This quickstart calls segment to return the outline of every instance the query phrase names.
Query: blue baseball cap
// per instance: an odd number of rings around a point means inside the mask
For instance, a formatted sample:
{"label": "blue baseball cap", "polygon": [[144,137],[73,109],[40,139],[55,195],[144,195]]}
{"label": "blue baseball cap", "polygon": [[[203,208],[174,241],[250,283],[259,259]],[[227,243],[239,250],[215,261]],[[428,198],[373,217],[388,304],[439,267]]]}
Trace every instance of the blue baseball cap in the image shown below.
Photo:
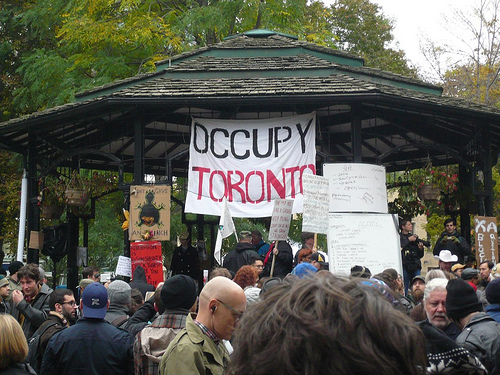
{"label": "blue baseball cap", "polygon": [[82,295],[83,315],[86,318],[98,318],[102,319],[106,316],[108,301],[108,293],[106,288],[100,283],[94,282],[85,288]]}

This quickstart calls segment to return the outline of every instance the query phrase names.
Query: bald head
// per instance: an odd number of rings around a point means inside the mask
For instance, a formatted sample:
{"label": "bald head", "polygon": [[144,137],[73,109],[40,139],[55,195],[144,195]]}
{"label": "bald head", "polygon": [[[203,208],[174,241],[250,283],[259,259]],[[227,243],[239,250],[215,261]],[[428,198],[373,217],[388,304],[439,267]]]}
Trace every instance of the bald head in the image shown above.
{"label": "bald head", "polygon": [[240,315],[246,310],[246,298],[242,288],[231,280],[225,277],[215,277],[208,282],[201,291],[199,302],[199,308],[197,320],[215,332],[222,339],[230,339]]}
{"label": "bald head", "polygon": [[244,295],[243,291],[240,286],[235,283],[231,280],[225,277],[219,276],[212,279],[204,286],[200,295],[200,304],[207,302],[214,298],[218,299],[222,299],[231,295]]}

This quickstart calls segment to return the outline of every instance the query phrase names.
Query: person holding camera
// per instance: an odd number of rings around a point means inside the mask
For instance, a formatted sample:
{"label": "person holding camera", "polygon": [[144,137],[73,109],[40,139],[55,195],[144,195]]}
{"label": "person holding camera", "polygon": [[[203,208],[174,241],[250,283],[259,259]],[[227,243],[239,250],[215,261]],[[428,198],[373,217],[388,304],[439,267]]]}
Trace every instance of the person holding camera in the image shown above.
{"label": "person holding camera", "polygon": [[466,242],[465,238],[459,235],[457,231],[457,224],[455,218],[449,218],[444,221],[444,230],[437,241],[433,250],[433,255],[439,255],[441,250],[449,250],[452,254],[458,256],[458,263],[462,264],[466,264],[466,260],[468,260],[471,255],[471,249],[470,245]]}
{"label": "person holding camera", "polygon": [[420,240],[416,234],[412,234],[413,225],[410,220],[403,219],[400,224],[400,235],[401,253],[403,266],[404,282],[404,288],[405,296],[408,292],[409,286],[411,281],[415,276],[420,275],[421,269],[421,263],[420,259],[424,256],[424,241]]}

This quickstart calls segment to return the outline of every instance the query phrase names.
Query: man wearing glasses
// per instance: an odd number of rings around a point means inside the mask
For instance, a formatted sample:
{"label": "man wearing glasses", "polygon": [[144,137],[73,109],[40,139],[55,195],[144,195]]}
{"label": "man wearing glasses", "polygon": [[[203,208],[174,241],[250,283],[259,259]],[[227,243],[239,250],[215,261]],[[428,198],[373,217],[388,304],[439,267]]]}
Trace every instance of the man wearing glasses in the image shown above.
{"label": "man wearing glasses", "polygon": [[76,322],[76,315],[77,305],[72,291],[68,289],[56,289],[51,294],[49,298],[49,305],[50,311],[46,320],[38,329],[33,336],[40,335],[38,351],[34,348],[30,347],[30,354],[33,349],[37,353],[36,358],[30,358],[30,363],[37,373],[40,371],[43,355],[48,342],[54,334],[68,327]]}
{"label": "man wearing glasses", "polygon": [[462,264],[466,264],[464,257],[470,258],[471,254],[471,250],[470,245],[466,242],[465,238],[459,235],[457,231],[457,224],[455,218],[447,218],[444,223],[444,230],[437,241],[433,250],[433,254],[438,257],[441,250],[449,250],[452,255],[456,255],[458,258],[458,262]]}
{"label": "man wearing glasses", "polygon": [[179,332],[175,338],[169,345],[160,363],[160,375],[174,375],[218,374],[222,375],[228,363],[229,354],[222,340],[229,340],[241,316],[246,308],[246,297],[241,287],[225,277],[216,277],[207,283],[200,293],[198,314],[195,320],[189,315],[185,328]]}

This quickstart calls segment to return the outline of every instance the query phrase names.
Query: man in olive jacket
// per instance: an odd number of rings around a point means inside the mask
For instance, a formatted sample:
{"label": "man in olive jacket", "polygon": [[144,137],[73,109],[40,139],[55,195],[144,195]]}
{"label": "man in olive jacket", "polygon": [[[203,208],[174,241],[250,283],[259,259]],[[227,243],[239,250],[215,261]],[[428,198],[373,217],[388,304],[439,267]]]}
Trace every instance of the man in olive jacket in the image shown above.
{"label": "man in olive jacket", "polygon": [[222,375],[228,363],[229,355],[223,340],[229,340],[241,315],[246,310],[246,297],[241,287],[225,277],[216,277],[207,283],[200,294],[198,315],[194,321],[191,315],[187,317],[186,327],[178,333],[174,340],[169,344],[160,364],[160,375],[192,375],[201,374]]}

